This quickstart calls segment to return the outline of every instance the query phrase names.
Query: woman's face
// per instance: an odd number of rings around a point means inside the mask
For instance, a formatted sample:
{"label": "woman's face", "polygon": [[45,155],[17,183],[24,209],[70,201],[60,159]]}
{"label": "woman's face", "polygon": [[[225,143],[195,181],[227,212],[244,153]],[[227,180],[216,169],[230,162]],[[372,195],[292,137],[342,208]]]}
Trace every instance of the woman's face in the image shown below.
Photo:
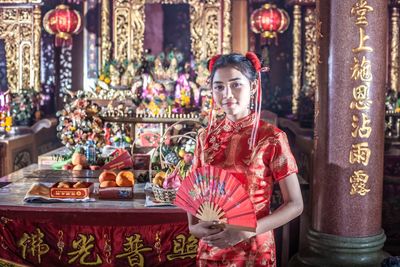
{"label": "woman's face", "polygon": [[238,70],[232,67],[224,67],[216,70],[212,83],[212,87],[213,97],[216,105],[222,109],[230,120],[235,121],[247,116],[251,111],[249,107],[250,105],[251,95],[254,94],[257,84],[257,80],[251,82]]}

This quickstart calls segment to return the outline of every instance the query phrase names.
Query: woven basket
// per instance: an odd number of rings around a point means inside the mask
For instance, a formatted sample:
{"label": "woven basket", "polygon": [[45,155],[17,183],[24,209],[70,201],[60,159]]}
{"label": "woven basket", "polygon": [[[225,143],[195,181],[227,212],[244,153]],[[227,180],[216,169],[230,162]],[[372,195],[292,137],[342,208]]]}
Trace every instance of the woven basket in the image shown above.
{"label": "woven basket", "polygon": [[[157,185],[153,184],[152,181],[153,175],[152,164],[152,160],[150,160],[149,171],[149,177],[152,184],[152,189],[155,199],[160,202],[167,203],[172,203],[175,198],[177,189],[166,189],[162,188]],[[187,122],[192,122],[200,123],[194,120],[189,120],[185,119],[187,120],[182,120],[175,123],[168,127],[162,137],[161,137],[159,146],[155,149],[151,157],[153,158],[157,149],[159,152],[160,161],[162,169],[163,169],[169,166],[174,166],[163,158],[162,148],[167,138],[167,134],[175,125]],[[179,139],[183,138],[190,139],[195,141],[194,137],[190,136],[190,134],[197,134],[194,132],[189,132],[182,135],[174,135],[169,137],[169,139],[175,139],[179,138]]]}
{"label": "woven basket", "polygon": [[177,189],[165,189],[158,186],[159,185],[152,184],[152,189],[154,196],[155,199],[159,202],[167,203],[171,203],[175,200],[176,194]]}

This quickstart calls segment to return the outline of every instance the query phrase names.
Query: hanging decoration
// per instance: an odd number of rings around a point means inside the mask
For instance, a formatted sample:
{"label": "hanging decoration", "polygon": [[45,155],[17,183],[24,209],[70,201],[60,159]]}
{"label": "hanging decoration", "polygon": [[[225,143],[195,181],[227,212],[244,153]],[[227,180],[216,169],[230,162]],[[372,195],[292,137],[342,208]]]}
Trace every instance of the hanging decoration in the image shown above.
{"label": "hanging decoration", "polygon": [[276,7],[276,5],[267,3],[260,8],[254,11],[251,15],[250,20],[251,24],[251,28],[253,32],[261,34],[264,38],[270,39],[277,38],[277,33],[281,33],[285,32],[288,28],[290,20],[288,13],[284,10]]}
{"label": "hanging decoration", "polygon": [[82,23],[80,22],[82,21],[81,16],[79,12],[75,10],[71,10],[69,6],[65,5],[58,5],[55,9],[48,11],[45,15],[43,19],[43,24],[45,29],[48,33],[56,35],[55,40],[55,44],[57,47],[64,46],[72,46],[72,34],[76,34],[80,31]]}
{"label": "hanging decoration", "polygon": [[60,78],[59,76],[60,83],[60,87],[59,96],[63,101],[65,103],[69,103],[74,96],[74,94],[72,91],[72,47],[70,46],[64,46],[61,48],[60,61]]}

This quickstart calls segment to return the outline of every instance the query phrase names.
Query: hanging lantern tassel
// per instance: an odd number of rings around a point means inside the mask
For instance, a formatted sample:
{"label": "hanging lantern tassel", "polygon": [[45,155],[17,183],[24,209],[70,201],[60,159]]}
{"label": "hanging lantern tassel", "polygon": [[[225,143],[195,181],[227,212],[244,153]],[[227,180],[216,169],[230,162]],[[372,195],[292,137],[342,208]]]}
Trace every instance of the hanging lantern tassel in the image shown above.
{"label": "hanging lantern tassel", "polygon": [[59,47],[64,46],[72,46],[72,34],[77,34],[81,29],[82,22],[81,16],[79,12],[75,10],[71,10],[68,5],[58,5],[55,9],[48,11],[45,15],[43,19],[43,24],[45,29],[48,33],[56,35],[55,40],[55,46]]}
{"label": "hanging lantern tassel", "polygon": [[254,11],[251,15],[250,20],[251,24],[251,28],[253,32],[261,35],[268,40],[275,39],[277,45],[277,33],[281,33],[285,32],[288,28],[290,20],[288,13],[285,10],[278,8],[273,4],[266,3],[260,8]]}

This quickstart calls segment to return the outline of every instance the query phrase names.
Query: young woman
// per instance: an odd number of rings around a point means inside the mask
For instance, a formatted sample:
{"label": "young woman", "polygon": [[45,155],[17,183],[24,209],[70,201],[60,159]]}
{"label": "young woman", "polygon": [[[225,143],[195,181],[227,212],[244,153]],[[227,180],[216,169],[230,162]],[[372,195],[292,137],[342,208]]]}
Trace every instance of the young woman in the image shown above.
{"label": "young woman", "polygon": [[[260,120],[261,95],[260,78],[261,65],[255,53],[248,52],[245,56],[238,54],[219,55],[210,60],[209,66],[210,74],[210,84],[213,95],[213,105],[222,110],[226,114],[223,118],[215,120],[211,114],[208,129],[199,134],[193,168],[209,164],[237,173],[244,174],[241,181],[247,190],[256,210],[257,224],[256,233],[229,229],[216,229],[213,222],[198,221],[194,216],[188,215],[189,227],[190,232],[200,239],[197,260],[197,266],[275,266],[275,249],[274,238],[272,230],[287,223],[302,213],[303,203],[297,176],[297,167],[289,146],[285,133],[272,125]],[[273,186],[275,182],[279,183],[284,202],[276,211],[270,213],[270,205]]]}

